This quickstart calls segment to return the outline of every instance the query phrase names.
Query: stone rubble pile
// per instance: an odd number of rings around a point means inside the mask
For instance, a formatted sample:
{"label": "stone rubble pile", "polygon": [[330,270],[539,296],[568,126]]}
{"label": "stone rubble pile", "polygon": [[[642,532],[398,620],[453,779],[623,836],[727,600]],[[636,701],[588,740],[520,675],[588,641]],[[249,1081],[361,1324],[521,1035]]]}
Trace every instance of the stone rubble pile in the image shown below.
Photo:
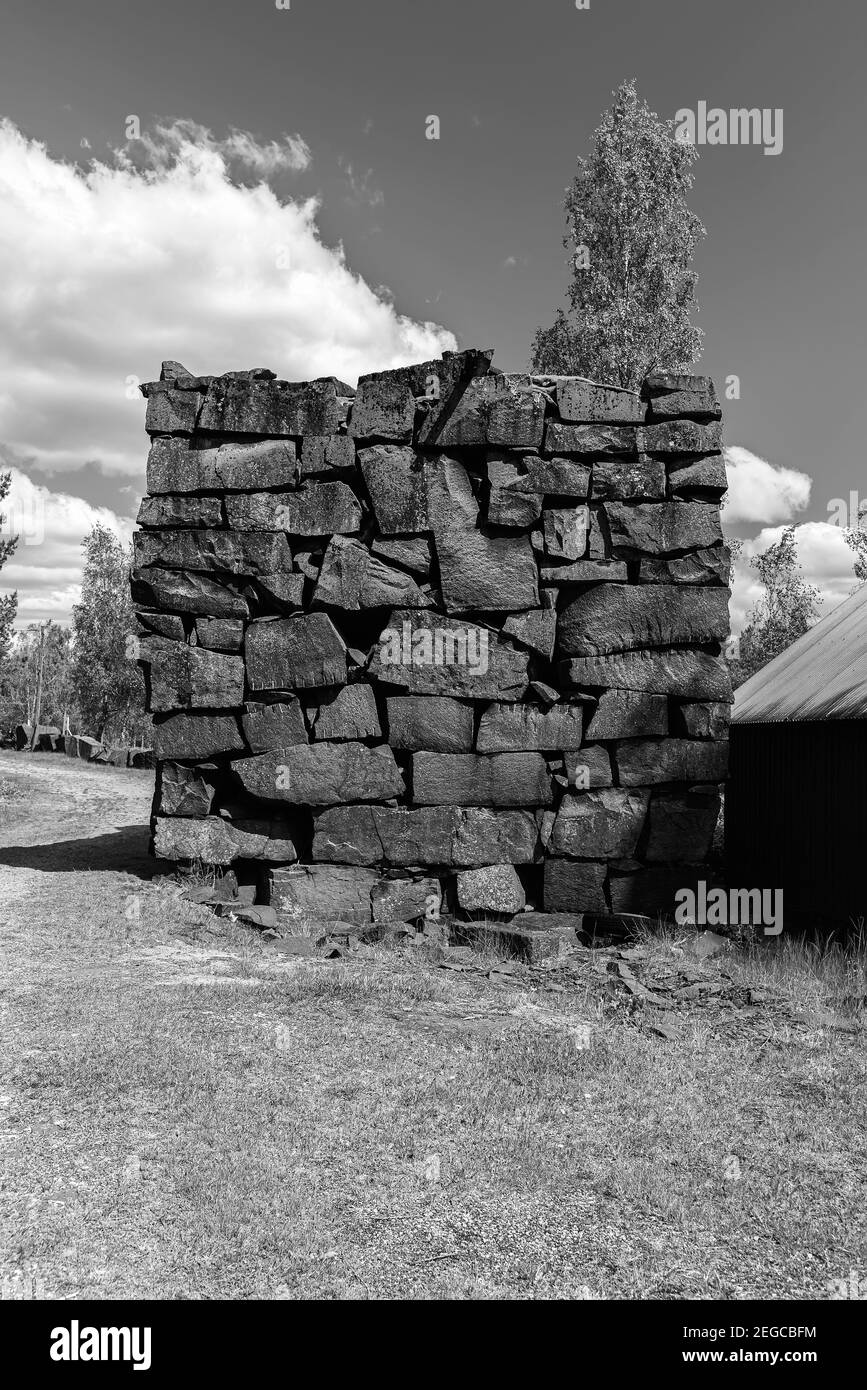
{"label": "stone rubble pile", "polygon": [[361,378],[356,391],[334,378],[288,384],[264,369],[195,378],[178,363],[164,362],[160,381],[147,384],[148,492],[139,512],[133,591],[156,747],[153,853],[164,859],[228,866],[287,922],[337,919],[352,924],[495,916],[528,931],[562,930],[582,916],[671,911],[676,890],[706,877],[725,773],[731,684],[722,649],[728,637],[728,557],[719,522],[725,484],[719,404],[707,377],[655,375],[636,393],[575,378],[503,374],[491,367],[491,352],[468,351]]}

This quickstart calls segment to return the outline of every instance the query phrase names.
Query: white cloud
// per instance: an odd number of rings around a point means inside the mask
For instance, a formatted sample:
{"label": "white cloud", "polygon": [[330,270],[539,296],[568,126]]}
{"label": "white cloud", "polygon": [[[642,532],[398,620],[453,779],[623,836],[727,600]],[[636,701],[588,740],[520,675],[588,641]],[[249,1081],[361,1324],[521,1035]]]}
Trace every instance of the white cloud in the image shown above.
{"label": "white cloud", "polygon": [[729,527],[743,524],[774,525],[792,521],[797,513],[803,512],[809,504],[812,481],[808,475],[793,469],[775,465],[742,447],[734,446],[724,450],[728,484],[724,519]]}
{"label": "white cloud", "polygon": [[[431,358],[457,345],[453,335],[431,322],[418,322],[400,314],[348,268],[342,246],[328,248],[319,237],[316,199],[281,199],[264,182],[252,187],[233,181],[232,162],[259,174],[306,167],[310,152],[297,135],[265,146],[237,130],[221,141],[191,121],[160,126],[107,163],[91,161],[86,169],[53,158],[8,121],[0,126],[0,442],[47,473],[71,472],[90,462],[105,474],[140,474],[145,459],[144,402],[135,390],[127,397],[127,379],[154,379],[163,358],[179,360],[196,374],[267,365],[283,378],[300,380],[331,374],[353,382],[359,373]],[[143,151],[149,167],[135,167]]]}
{"label": "white cloud", "polygon": [[131,519],[119,517],[108,508],[93,506],[82,499],[37,485],[8,460],[0,449],[0,465],[11,474],[10,492],[1,505],[5,521],[2,530],[3,537],[18,534],[18,548],[0,571],[0,587],[3,593],[19,590],[17,628],[49,618],[62,622],[69,622],[72,607],[80,597],[82,562],[81,542],[88,531],[98,522],[110,528],[125,542],[129,542],[134,526]]}

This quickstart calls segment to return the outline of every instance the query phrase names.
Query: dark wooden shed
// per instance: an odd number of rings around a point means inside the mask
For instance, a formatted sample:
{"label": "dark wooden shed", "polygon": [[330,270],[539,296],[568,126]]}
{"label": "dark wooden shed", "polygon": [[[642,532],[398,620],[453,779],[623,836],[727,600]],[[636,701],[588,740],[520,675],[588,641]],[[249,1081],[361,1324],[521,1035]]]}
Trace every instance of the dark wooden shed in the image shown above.
{"label": "dark wooden shed", "polygon": [[730,777],[726,794],[725,833],[728,887],[783,888],[786,928],[851,931],[867,918],[867,588],[866,584],[736,691],[730,734]]}

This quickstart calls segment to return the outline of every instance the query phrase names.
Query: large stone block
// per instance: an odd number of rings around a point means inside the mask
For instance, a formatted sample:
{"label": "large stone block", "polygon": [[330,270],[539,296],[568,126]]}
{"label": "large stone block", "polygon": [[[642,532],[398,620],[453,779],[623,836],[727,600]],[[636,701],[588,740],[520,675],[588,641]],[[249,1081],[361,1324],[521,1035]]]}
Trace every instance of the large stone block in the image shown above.
{"label": "large stone block", "polygon": [[195,430],[203,398],[199,393],[171,389],[167,384],[147,383],[147,406],[145,428],[150,435],[191,435]]}
{"label": "large stone block", "polygon": [[706,859],[710,852],[719,815],[721,800],[717,787],[713,786],[700,790],[694,789],[684,792],[656,792],[650,804],[648,838],[644,856],[648,862],[700,862]]}
{"label": "large stone block", "polygon": [[238,859],[257,859],[272,861],[276,856],[285,861],[291,861],[298,856],[287,830],[278,825],[259,827],[252,831],[222,818],[211,816],[205,818],[157,817],[154,824],[154,853],[157,858],[172,860],[192,860],[215,866],[227,865]]}
{"label": "large stone block", "polygon": [[269,440],[246,444],[230,443],[214,448],[196,450],[189,448],[186,440],[158,439],[152,443],[147,462],[147,487],[150,494],[182,494],[200,492],[227,492],[292,486],[296,473],[296,448],[294,442]]}
{"label": "large stone block", "polygon": [[230,708],[243,702],[244,692],[244,664],[241,657],[223,654],[153,636],[141,640],[139,644],[139,659],[149,670],[149,712],[162,713],[186,709]]}
{"label": "large stone block", "polygon": [[517,449],[541,447],[543,437],[546,404],[544,395],[540,392],[510,384],[507,391],[497,394],[491,402],[488,414],[486,433],[487,442],[492,445]]}
{"label": "large stone block", "polygon": [[425,536],[398,536],[391,539],[378,538],[373,541],[371,547],[373,554],[386,561],[402,567],[421,579],[430,578],[433,557],[431,540]]}
{"label": "large stone block", "polygon": [[248,703],[242,718],[242,728],[247,745],[252,753],[266,753],[309,741],[300,702],[292,696],[278,703],[268,704]]}
{"label": "large stone block", "polygon": [[[185,642],[186,638],[183,620],[179,615],[137,611],[136,618],[140,627],[139,635],[143,636],[149,633],[155,633],[175,641]],[[230,619],[225,621],[232,622],[237,620]]]}
{"label": "large stone block", "polygon": [[141,570],[154,567],[192,572],[218,571],[236,575],[254,576],[291,568],[291,553],[285,536],[268,531],[204,530],[188,530],[142,531],[134,535],[135,565]]}
{"label": "large stone block", "polygon": [[338,806],[315,817],[314,860],[394,867],[433,866],[445,868],[478,867],[489,864],[527,864],[535,861],[539,852],[539,825],[534,814],[525,810],[502,811],[451,806],[426,807],[413,810],[372,805]]}
{"label": "large stone block", "polygon": [[560,663],[560,677],[564,684],[582,689],[589,687],[625,689],[678,696],[686,699],[720,701],[731,701],[732,691],[729,671],[722,659],[702,652],[673,650],[662,652],[638,651],[614,655],[576,658]]}
{"label": "large stone block", "polygon": [[387,699],[388,743],[392,748],[403,751],[470,752],[473,745],[474,719],[472,706],[451,698],[432,696],[392,696]]}
{"label": "large stone block", "polygon": [[712,380],[706,376],[654,373],[645,380],[641,393],[649,403],[649,416],[651,420],[685,416],[701,421],[721,419],[721,411]]}
{"label": "large stone block", "polygon": [[721,544],[697,550],[684,555],[666,558],[641,558],[639,570],[639,582],[643,584],[691,584],[723,586],[728,587],[731,561],[728,547]]}
{"label": "large stone block", "polygon": [[515,456],[505,456],[499,453],[489,453],[487,463],[487,474],[490,490],[487,513],[488,524],[509,527],[528,527],[541,517],[543,495],[524,486],[526,475],[519,470]]}
{"label": "large stone block", "polygon": [[596,500],[624,501],[663,500],[666,494],[666,470],[663,461],[643,457],[639,460],[619,459],[602,459],[593,465],[592,497]]}
{"label": "large stone block", "polygon": [[361,507],[352,489],[344,482],[338,481],[304,484],[297,492],[240,494],[227,497],[226,504],[229,525],[240,530],[268,530],[281,531],[293,536],[313,536],[356,533],[360,528],[362,520]]}
{"label": "large stone block", "polygon": [[199,497],[180,494],[169,494],[143,498],[137,517],[137,526],[156,529],[176,527],[181,528],[216,528],[222,525],[222,501],[215,497]]}
{"label": "large stone block", "polygon": [[513,638],[525,646],[538,653],[546,660],[550,661],[553,656],[556,633],[557,615],[554,607],[529,610],[513,614],[504,623],[502,634]]}
{"label": "large stone block", "polygon": [[552,420],[547,426],[545,437],[545,451],[550,454],[557,454],[599,457],[623,456],[636,459],[641,447],[641,427],[620,425],[566,424]]}
{"label": "large stone block", "polygon": [[302,478],[333,474],[345,474],[354,470],[356,463],[355,441],[347,435],[331,434],[333,435],[308,435],[303,439],[301,451],[300,472]]}
{"label": "large stone block", "polygon": [[357,740],[382,737],[376,702],[372,687],[365,684],[355,684],[342,687],[338,692],[310,710],[313,723],[313,735],[316,740]]}
{"label": "large stone block", "polygon": [[172,762],[164,762],[157,765],[154,808],[156,813],[164,816],[207,817],[210,813],[213,804],[215,792],[213,781],[214,765],[201,765],[195,768]]}
{"label": "large stone block", "polygon": [[412,392],[406,384],[384,373],[360,378],[349,421],[349,434],[356,440],[383,440],[409,443],[412,438],[416,407]]}
{"label": "large stone block", "polygon": [[198,429],[205,434],[254,435],[272,437],[335,434],[339,421],[336,387],[333,381],[291,383],[275,380],[245,381],[226,377],[212,379],[199,415]]}
{"label": "large stone block", "polygon": [[700,497],[719,501],[727,490],[728,482],[724,458],[720,455],[712,455],[682,467],[670,466],[668,473],[669,490],[673,496]]}
{"label": "large stone block", "polygon": [[464,392],[473,378],[487,375],[493,351],[467,350],[459,353],[447,352],[439,359],[360,377],[359,383],[383,381],[389,384],[397,395],[401,390],[408,391],[415,401],[417,421],[417,436],[419,444],[429,447],[437,444],[440,430],[458,407]]}
{"label": "large stone block", "polygon": [[604,740],[625,739],[644,736],[665,736],[668,732],[668,700],[665,695],[651,694],[639,691],[610,689],[602,693],[595,711],[587,727],[586,737],[591,740]]}
{"label": "large stone block", "polygon": [[563,858],[547,858],[544,869],[544,905],[547,912],[556,913],[606,913],[608,909],[605,896],[606,864],[576,861]]}
{"label": "large stone block", "polygon": [[634,854],[645,822],[650,794],[648,790],[632,791],[612,787],[575,793],[565,796],[558,811],[549,846],[549,853],[558,856],[599,860],[630,857]]}
{"label": "large stone block", "polygon": [[346,648],[331,619],[322,612],[284,619],[251,623],[246,631],[244,647],[248,682],[251,690],[293,690],[345,684],[347,674]]}
{"label": "large stone block", "polygon": [[614,914],[638,914],[656,917],[660,914],[673,917],[676,905],[676,894],[682,889],[696,890],[697,882],[708,878],[708,869],[685,865],[679,868],[659,867],[634,867],[627,872],[610,874],[609,883],[611,910]]}
{"label": "large stone block", "polygon": [[368,666],[369,676],[385,685],[397,687],[419,695],[443,695],[466,698],[519,699],[527,690],[529,657],[525,651],[514,650],[497,641],[496,634],[484,626],[408,609],[392,611],[388,625],[381,633]]}
{"label": "large stone block", "polygon": [[560,377],[556,389],[557,406],[562,420],[571,423],[608,423],[641,424],[645,417],[645,407],[638,393],[614,386],[600,384],[578,377]]}
{"label": "large stone block", "polygon": [[459,906],[466,912],[482,912],[509,915],[523,911],[526,899],[521,881],[513,866],[504,864],[460,871],[456,877],[456,889]]}
{"label": "large stone block", "polygon": [[498,702],[489,706],[482,715],[477,736],[476,748],[478,753],[495,753],[517,751],[557,751],[576,750],[581,747],[583,710],[580,704],[557,704],[545,709],[523,704]]}
{"label": "large stone block", "polygon": [[544,757],[534,752],[513,752],[484,756],[419,752],[412,755],[412,800],[419,805],[510,806],[548,806],[554,801],[552,782]]}
{"label": "large stone block", "polygon": [[698,456],[721,452],[722,446],[722,428],[719,420],[704,424],[682,419],[646,425],[643,430],[643,447],[648,453],[655,454],[685,456]]}
{"label": "large stone block", "polygon": [[404,782],[390,749],[382,744],[372,748],[357,742],[334,743],[321,742],[311,745],[299,744],[289,748],[235,761],[232,766],[247,792],[264,800],[281,801],[307,806],[332,806],[347,802],[385,801],[405,794]]}
{"label": "large stone block", "polygon": [[528,537],[487,537],[477,529],[478,507],[466,469],[458,461],[443,456],[426,468],[429,510],[439,565],[444,607],[449,614],[477,610],[507,612],[539,606],[537,569]]}
{"label": "large stone block", "polygon": [[429,530],[427,480],[422,461],[412,449],[383,445],[359,450],[359,461],[379,531],[386,536],[423,532]]}
{"label": "large stone block", "polygon": [[667,501],[655,503],[606,503],[603,508],[610,532],[613,552],[616,557],[635,555],[672,555],[683,551],[698,550],[723,543],[719,508],[711,504]]}
{"label": "large stone block", "polygon": [[219,652],[235,653],[241,650],[243,642],[244,625],[240,619],[212,618],[197,618],[195,622],[195,633],[198,646],[207,650]]}
{"label": "large stone block", "polygon": [[675,722],[674,731],[692,738],[706,738],[717,739],[726,737],[730,722],[731,708],[729,704],[721,702],[699,702],[695,703],[683,703],[676,707],[674,716]]}
{"label": "large stone block", "polygon": [[417,879],[384,879],[374,885],[371,895],[373,922],[413,922],[426,916],[429,909],[439,910],[442,899],[441,885],[437,878],[425,877]]}
{"label": "large stone block", "polygon": [[137,607],[166,610],[204,616],[247,619],[249,615],[249,604],[237,586],[222,580],[218,581],[206,575],[156,568],[134,570],[131,577],[133,602]]}
{"label": "large stone block", "polygon": [[554,567],[542,567],[539,573],[543,583],[560,587],[567,584],[610,583],[626,584],[629,576],[626,562],[609,562],[589,559]]}
{"label": "large stone block", "polygon": [[180,713],[154,723],[154,753],[157,760],[183,760],[200,762],[215,756],[243,751],[244,747],[237,720],[234,715],[189,714]]}
{"label": "large stone block", "polygon": [[614,781],[610,754],[607,748],[601,744],[592,745],[586,744],[578,751],[567,751],[563,754],[568,784],[572,787],[585,790],[608,787],[612,786]]}
{"label": "large stone block", "polygon": [[646,786],[653,784],[675,782],[704,783],[717,783],[726,778],[728,766],[728,741],[713,742],[670,738],[627,741],[616,746],[615,755],[620,784],[625,787]]}
{"label": "large stone block", "polygon": [[546,509],[543,514],[543,531],[545,554],[550,557],[573,561],[579,560],[585,554],[590,523],[589,510],[585,504],[570,508]]}
{"label": "large stone block", "polygon": [[320,569],[312,602],[315,607],[334,607],[344,611],[357,611],[374,607],[429,608],[433,604],[430,596],[421,590],[410,576],[385,564],[360,543],[341,536],[333,536],[329,544]]}
{"label": "large stone block", "polygon": [[716,588],[675,586],[630,586],[601,584],[575,598],[558,616],[558,650],[565,655],[586,656],[638,649],[725,642],[729,632],[728,591]]}
{"label": "large stone block", "polygon": [[299,865],[293,868],[272,870],[270,884],[270,903],[282,918],[299,922],[312,921],[326,922],[337,920],[359,925],[371,921],[371,893],[378,880],[378,874],[367,869],[340,865]]}

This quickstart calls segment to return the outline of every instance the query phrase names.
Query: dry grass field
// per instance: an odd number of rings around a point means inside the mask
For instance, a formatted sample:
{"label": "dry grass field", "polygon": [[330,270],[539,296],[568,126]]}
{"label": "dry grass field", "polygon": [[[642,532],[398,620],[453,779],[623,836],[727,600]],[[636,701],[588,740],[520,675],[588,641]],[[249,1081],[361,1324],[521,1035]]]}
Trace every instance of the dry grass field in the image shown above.
{"label": "dry grass field", "polygon": [[0,753],[0,943],[3,952],[0,1105],[0,1288],[4,1297],[111,1298],[827,1299],[832,1281],[865,1272],[863,961],[787,942],[699,962],[686,939],[664,934],[616,951],[577,950],[558,965],[498,969],[494,957],[430,944],[359,947],[338,958],[293,958],[236,923],[179,899],[145,855],[152,774],[86,766],[61,757]]}

